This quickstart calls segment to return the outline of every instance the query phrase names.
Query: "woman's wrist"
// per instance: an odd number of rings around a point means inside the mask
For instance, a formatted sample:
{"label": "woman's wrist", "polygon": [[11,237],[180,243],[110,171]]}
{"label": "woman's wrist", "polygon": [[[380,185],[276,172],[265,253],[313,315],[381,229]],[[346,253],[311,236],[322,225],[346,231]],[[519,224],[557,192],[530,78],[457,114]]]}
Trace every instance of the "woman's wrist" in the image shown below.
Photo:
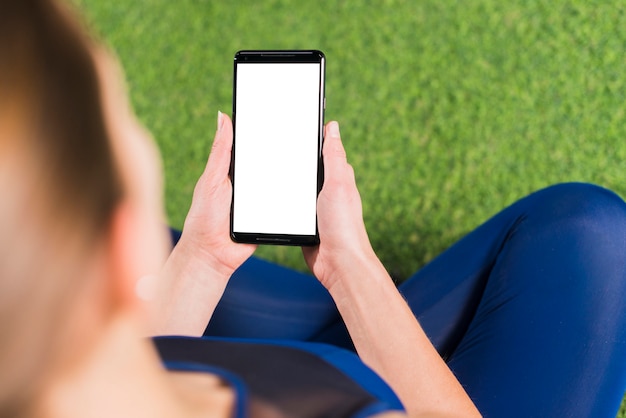
{"label": "woman's wrist", "polygon": [[154,299],[149,302],[152,320],[152,334],[201,335],[212,315],[234,270],[215,261],[214,257],[206,256],[194,246],[192,242],[182,238],[172,251],[158,279],[157,289]]}
{"label": "woman's wrist", "polygon": [[355,252],[341,254],[329,263],[329,267],[321,281],[333,296],[341,297],[344,292],[348,291],[355,285],[359,287],[363,285],[363,282],[373,278],[384,277],[388,277],[386,270],[371,247]]}
{"label": "woman's wrist", "polygon": [[177,244],[172,251],[168,263],[172,261],[179,275],[191,276],[195,279],[204,280],[220,281],[226,284],[236,268],[220,261],[216,255],[206,250],[192,239],[183,234]]}

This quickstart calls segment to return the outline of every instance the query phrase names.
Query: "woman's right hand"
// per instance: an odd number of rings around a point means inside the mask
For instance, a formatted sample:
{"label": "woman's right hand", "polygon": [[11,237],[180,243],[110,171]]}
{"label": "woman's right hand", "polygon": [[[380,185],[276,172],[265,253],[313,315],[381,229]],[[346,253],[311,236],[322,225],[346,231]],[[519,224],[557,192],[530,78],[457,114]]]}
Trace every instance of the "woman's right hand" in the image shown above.
{"label": "woman's right hand", "polygon": [[320,237],[320,246],[303,249],[308,265],[315,275],[328,290],[334,300],[361,359],[387,382],[398,396],[406,408],[409,416],[480,416],[471,400],[433,346],[371,247],[363,221],[361,200],[356,186],[353,169],[347,162],[337,123],[332,121],[326,126],[323,153],[325,169],[324,185],[318,199],[318,226]]}
{"label": "woman's right hand", "polygon": [[347,161],[346,153],[341,140],[338,122],[332,121],[325,126],[325,137],[323,149],[324,175],[324,183],[318,198],[317,209],[320,244],[315,247],[304,247],[303,251],[307,264],[313,273],[327,289],[332,288],[337,280],[346,275],[355,263],[379,262],[370,244],[363,220],[361,199],[356,184],[354,170]]}

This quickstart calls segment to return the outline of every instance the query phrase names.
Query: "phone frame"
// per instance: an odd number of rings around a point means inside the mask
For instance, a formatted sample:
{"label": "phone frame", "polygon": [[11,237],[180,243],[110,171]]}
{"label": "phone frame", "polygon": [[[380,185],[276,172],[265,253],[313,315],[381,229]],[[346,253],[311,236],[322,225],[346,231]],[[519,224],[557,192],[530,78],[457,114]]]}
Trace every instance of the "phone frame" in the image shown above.
{"label": "phone frame", "polygon": [[274,245],[305,246],[313,246],[319,244],[319,234],[316,213],[316,230],[314,235],[301,235],[247,232],[235,232],[233,228],[235,212],[235,193],[236,173],[234,168],[235,158],[235,151],[237,144],[237,137],[236,133],[237,123],[236,99],[237,95],[237,64],[242,63],[320,63],[320,77],[318,122],[317,179],[317,195],[321,191],[324,177],[322,150],[324,138],[325,86],[325,55],[320,50],[241,50],[234,55],[233,105],[232,109],[233,131],[233,146],[231,155],[230,174],[233,189],[230,214],[230,236],[233,241],[239,243],[267,244]]}

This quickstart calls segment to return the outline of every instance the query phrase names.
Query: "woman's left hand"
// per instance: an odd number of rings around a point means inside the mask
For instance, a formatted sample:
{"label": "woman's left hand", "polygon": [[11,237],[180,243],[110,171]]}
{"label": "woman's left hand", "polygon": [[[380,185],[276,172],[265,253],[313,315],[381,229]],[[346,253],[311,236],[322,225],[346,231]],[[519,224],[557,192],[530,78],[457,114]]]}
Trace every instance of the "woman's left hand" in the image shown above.
{"label": "woman's left hand", "polygon": [[219,113],[217,130],[206,168],[196,184],[191,207],[186,218],[181,238],[169,257],[159,277],[157,288],[157,296],[152,304],[153,334],[201,335],[212,315],[232,274],[256,249],[255,245],[234,243],[230,237],[230,210],[232,194],[232,185],[229,174],[233,136],[232,122],[227,115]]}
{"label": "woman's left hand", "polygon": [[179,245],[183,246],[190,257],[201,259],[210,264],[214,270],[220,273],[225,277],[229,277],[256,249],[256,245],[234,243],[230,237],[230,209],[232,197],[232,186],[229,173],[233,140],[233,129],[231,119],[219,111],[218,116],[217,129],[211,152],[205,169],[198,181],[195,188],[191,207],[186,218],[181,239]]}

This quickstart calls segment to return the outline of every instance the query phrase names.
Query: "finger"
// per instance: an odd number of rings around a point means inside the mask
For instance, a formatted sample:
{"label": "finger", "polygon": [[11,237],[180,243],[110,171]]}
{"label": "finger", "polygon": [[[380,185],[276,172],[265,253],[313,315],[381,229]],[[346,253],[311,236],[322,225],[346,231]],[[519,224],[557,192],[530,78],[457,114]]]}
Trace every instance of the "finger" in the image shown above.
{"label": "finger", "polygon": [[228,115],[218,112],[217,128],[205,171],[220,178],[222,178],[228,175],[231,159],[231,153],[233,141],[233,132],[232,123]]}
{"label": "finger", "polygon": [[352,178],[352,168],[348,163],[346,153],[341,140],[339,126],[336,121],[331,121],[326,125],[325,134],[325,141],[323,151],[325,178],[325,182],[340,182],[343,180]]}
{"label": "finger", "polygon": [[347,162],[345,150],[341,141],[339,126],[338,122],[332,121],[326,125],[325,130],[325,142],[323,152],[325,158],[337,159],[338,162]]}

